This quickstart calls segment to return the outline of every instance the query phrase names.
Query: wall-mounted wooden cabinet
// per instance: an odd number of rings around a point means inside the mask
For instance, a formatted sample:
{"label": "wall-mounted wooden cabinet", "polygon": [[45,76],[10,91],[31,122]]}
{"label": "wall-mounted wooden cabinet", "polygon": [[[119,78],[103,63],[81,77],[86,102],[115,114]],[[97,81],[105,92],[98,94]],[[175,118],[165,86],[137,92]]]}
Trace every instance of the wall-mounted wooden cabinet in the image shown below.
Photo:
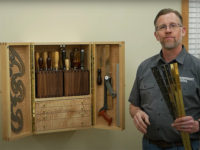
{"label": "wall-mounted wooden cabinet", "polygon": [[57,132],[72,130],[76,130],[88,128],[118,129],[120,130],[124,129],[124,102],[125,98],[124,93],[125,88],[124,53],[124,42],[93,42],[75,43],[64,42],[60,43],[0,43],[1,56],[2,90],[2,106],[3,138],[7,141],[34,134]]}

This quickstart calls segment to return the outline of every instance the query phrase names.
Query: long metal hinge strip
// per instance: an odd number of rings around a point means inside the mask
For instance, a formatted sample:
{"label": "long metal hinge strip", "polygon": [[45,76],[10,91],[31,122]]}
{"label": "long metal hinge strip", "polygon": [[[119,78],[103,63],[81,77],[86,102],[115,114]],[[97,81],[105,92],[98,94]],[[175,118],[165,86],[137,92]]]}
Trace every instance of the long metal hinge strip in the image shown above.
{"label": "long metal hinge strip", "polygon": [[[182,93],[180,81],[178,68],[178,64],[176,62],[175,64],[171,64],[170,66],[172,74],[172,75],[174,78],[174,82],[175,82],[174,86],[176,86],[175,91],[177,93],[176,96],[177,109],[178,117],[186,116],[185,115],[185,111],[184,106]],[[184,132],[180,132],[181,134],[182,139],[184,147],[187,150],[192,150],[190,141],[190,137],[188,133]]]}
{"label": "long metal hinge strip", "polygon": [[90,70],[91,68],[90,75],[90,80],[91,94],[91,111],[92,109],[91,114],[91,119],[92,125],[91,123],[92,127],[95,123],[96,117],[94,114],[95,114],[94,110],[95,112],[95,107],[93,106],[95,106],[94,102],[95,96],[95,92],[96,92],[94,88],[94,64],[95,66],[94,61],[94,56],[95,58],[94,53],[95,48],[96,50],[95,46],[96,47],[95,45],[91,45],[91,52],[90,50],[91,54],[90,59],[91,59]]}
{"label": "long metal hinge strip", "polygon": [[34,63],[35,61],[34,57],[35,59],[34,46],[32,45],[30,45],[30,60],[31,76],[31,97],[32,109],[31,107],[32,111],[32,131],[35,131],[35,67]]}

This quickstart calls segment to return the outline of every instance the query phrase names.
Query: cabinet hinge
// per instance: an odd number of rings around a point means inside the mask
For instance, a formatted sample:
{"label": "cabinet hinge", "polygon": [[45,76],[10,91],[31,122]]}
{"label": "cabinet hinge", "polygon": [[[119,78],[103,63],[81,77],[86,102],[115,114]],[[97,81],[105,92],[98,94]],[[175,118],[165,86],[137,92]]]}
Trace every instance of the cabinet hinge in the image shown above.
{"label": "cabinet hinge", "polygon": [[30,45],[30,63],[31,67],[30,65],[31,71],[31,95],[32,111],[32,129],[34,132],[35,128],[35,72],[34,57],[35,59],[34,52],[34,45]]}

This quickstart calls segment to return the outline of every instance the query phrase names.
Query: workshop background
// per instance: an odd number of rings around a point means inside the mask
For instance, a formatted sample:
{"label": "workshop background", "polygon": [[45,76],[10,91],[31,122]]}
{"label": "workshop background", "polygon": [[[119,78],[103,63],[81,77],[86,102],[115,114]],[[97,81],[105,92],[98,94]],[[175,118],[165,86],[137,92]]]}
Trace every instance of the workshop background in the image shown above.
{"label": "workshop background", "polygon": [[[156,40],[154,36],[154,30],[153,21],[158,11],[163,8],[172,8],[181,11],[181,0],[100,0],[102,1],[94,0],[0,0],[0,42],[77,42],[100,41],[125,41],[125,120],[125,130],[121,131],[116,131],[96,129],[91,129],[49,134],[35,135],[9,142],[2,140],[2,117],[0,117],[0,150],[7,150],[78,150],[141,150],[141,144],[142,134],[138,131],[137,131],[129,114],[129,104],[128,99],[135,77],[137,68],[141,61],[159,52],[160,50],[160,45]],[[0,104],[2,108],[4,104]],[[2,115],[1,110],[0,115]]]}

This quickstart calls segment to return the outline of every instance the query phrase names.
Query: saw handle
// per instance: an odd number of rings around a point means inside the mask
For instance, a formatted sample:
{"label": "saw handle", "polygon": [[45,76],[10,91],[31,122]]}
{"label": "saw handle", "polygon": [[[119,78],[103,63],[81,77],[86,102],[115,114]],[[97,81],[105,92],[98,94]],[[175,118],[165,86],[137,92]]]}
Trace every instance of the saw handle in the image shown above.
{"label": "saw handle", "polygon": [[109,126],[111,125],[112,121],[112,117],[111,117],[106,114],[106,110],[103,110],[99,111],[98,115],[100,116],[104,116],[102,117],[107,121]]}

